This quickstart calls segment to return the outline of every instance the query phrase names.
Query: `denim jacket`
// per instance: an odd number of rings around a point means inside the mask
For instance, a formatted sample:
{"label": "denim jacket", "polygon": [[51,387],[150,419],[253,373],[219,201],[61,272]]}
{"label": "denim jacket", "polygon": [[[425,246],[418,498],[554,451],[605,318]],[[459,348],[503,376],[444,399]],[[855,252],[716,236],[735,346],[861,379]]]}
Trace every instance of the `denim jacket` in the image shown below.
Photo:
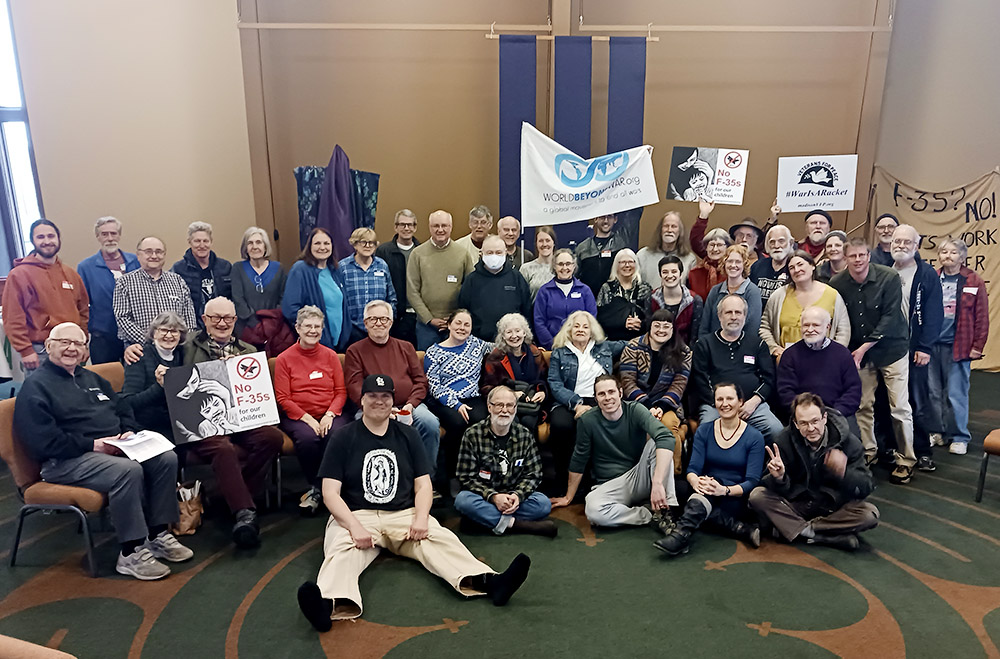
{"label": "denim jacket", "polygon": [[[548,374],[548,381],[550,389],[556,402],[572,409],[581,402],[582,397],[575,393],[575,389],[579,364],[578,359],[568,346],[563,346],[554,350],[551,355]],[[613,373],[613,362],[619,358],[627,342],[608,340],[594,345],[591,351],[591,355],[602,367],[606,373]]]}

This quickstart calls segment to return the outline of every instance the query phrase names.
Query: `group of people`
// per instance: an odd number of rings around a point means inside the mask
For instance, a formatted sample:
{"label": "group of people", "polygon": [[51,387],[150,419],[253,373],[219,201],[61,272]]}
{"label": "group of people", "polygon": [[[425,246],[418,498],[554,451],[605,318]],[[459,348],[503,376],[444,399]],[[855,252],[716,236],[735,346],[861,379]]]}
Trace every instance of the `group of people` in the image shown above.
{"label": "group of people", "polygon": [[[968,247],[959,239],[939,243],[940,272],[919,258],[919,233],[887,214],[877,219],[877,247],[834,230],[824,210],[806,214],[806,237],[797,245],[775,206],[766,233],[749,217],[729,228],[706,231],[713,204],[703,201],[689,234],[678,212],[665,214],[648,244],[634,253],[617,231],[614,215],[594,219],[593,234],[573,249],[561,249],[551,226],[536,229],[533,252],[523,248],[517,218],[494,220],[485,205],[471,209],[468,236],[452,241],[453,220],[446,210],[430,213],[428,242],[416,241],[417,217],[406,209],[395,214],[393,239],[380,245],[372,229],[357,229],[349,239],[355,253],[337,261],[329,232],[314,228],[288,273],[272,256],[267,232],[253,226],[242,236],[242,261],[231,265],[212,251],[212,226],[192,222],[185,257],[165,271],[166,247],[156,236],[140,239],[135,256],[119,248],[122,226],[115,218],[100,218],[94,228],[101,250],[73,271],[59,260],[59,228],[43,219],[30,228],[35,251],[14,265],[3,293],[3,328],[30,375],[17,398],[15,428],[47,480],[106,491],[122,547],[117,570],[144,580],[168,575],[165,563],[192,556],[167,529],[178,518],[174,486],[177,464],[195,458],[209,463],[235,520],[231,535],[240,548],[260,543],[255,501],[284,440],[276,427],[237,432],[218,426],[141,465],[125,459],[109,441],[143,428],[174,439],[186,430],[171,424],[162,383],[166,369],[264,350],[275,357],[274,386],[283,431],[291,439],[309,487],[299,502],[303,513],[331,512],[318,582],[304,583],[297,596],[304,615],[318,629],[362,613],[357,578],[381,547],[418,560],[464,595],[484,594],[503,605],[526,578],[530,560],[522,554],[500,575],[478,560],[428,513],[435,496],[451,495],[464,529],[556,536],[550,509],[569,505],[584,487],[586,517],[596,526],[651,525],[663,536],[654,544],[671,557],[688,552],[693,531],[706,523],[758,547],[762,523],[781,538],[856,549],[859,532],[876,525],[879,511],[864,500],[873,488],[870,466],[892,462],[891,482],[908,484],[915,468],[933,470],[932,443],[951,443],[951,453],[967,452],[969,364],[983,352],[988,331],[987,295],[981,278],[964,265]],[[121,393],[81,365],[122,359],[127,365]],[[548,423],[547,441],[539,442],[541,423]]]}

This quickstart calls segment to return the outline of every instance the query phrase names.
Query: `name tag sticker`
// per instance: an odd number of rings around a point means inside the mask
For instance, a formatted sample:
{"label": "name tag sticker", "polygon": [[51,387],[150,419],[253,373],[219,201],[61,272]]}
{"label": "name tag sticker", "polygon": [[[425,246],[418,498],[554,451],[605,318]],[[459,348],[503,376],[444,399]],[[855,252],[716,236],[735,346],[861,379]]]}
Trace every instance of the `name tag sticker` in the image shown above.
{"label": "name tag sticker", "polygon": [[516,461],[515,459],[514,465],[515,467],[519,467],[523,465],[524,460],[522,459],[517,459]]}
{"label": "name tag sticker", "polygon": [[979,294],[978,293],[978,287],[963,287],[963,293],[967,293],[975,295]]}
{"label": "name tag sticker", "polygon": [[582,297],[582,294],[579,292],[571,292],[570,296],[571,298],[575,298],[577,299]]}
{"label": "name tag sticker", "polygon": [[323,377],[323,373],[320,371],[314,371],[309,374],[309,379],[312,380],[316,379],[320,379]]}
{"label": "name tag sticker", "polygon": [[376,271],[374,274],[374,276],[379,277],[384,277],[385,275],[385,273],[381,271]]}
{"label": "name tag sticker", "polygon": [[490,480],[491,478],[491,472],[484,470],[480,470],[479,475],[479,477],[486,480]]}
{"label": "name tag sticker", "polygon": [[450,283],[457,283],[458,279],[456,275],[447,275],[447,282]]}
{"label": "name tag sticker", "polygon": [[505,285],[504,288],[505,291],[512,291],[516,290],[516,286],[510,285]]}
{"label": "name tag sticker", "polygon": [[610,250],[603,250],[601,253],[601,258],[611,258],[612,256],[612,251]]}
{"label": "name tag sticker", "polygon": [[110,400],[109,397],[102,392],[99,392],[97,395],[98,402],[99,401],[105,402]]}
{"label": "name tag sticker", "polygon": [[743,359],[745,364],[755,364],[755,356],[751,355],[745,355]]}
{"label": "name tag sticker", "polygon": [[73,290],[74,286],[69,282],[67,281],[63,281],[62,284],[62,288],[65,289],[69,290]]}

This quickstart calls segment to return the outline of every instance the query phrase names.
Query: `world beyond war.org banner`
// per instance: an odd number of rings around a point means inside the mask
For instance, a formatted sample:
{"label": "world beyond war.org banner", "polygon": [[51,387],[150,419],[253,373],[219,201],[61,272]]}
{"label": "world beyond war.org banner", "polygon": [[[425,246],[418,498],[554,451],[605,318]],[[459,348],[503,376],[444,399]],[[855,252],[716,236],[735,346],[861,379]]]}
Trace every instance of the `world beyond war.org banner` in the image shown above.
{"label": "world beyond war.org banner", "polygon": [[921,190],[902,182],[876,165],[872,181],[873,194],[870,218],[873,223],[882,214],[889,213],[898,218],[901,223],[913,225],[922,235],[920,256],[937,269],[937,253],[942,237],[960,237],[968,246],[969,252],[966,264],[985,281],[989,297],[990,319],[990,333],[982,360],[973,361],[973,369],[1000,370],[1000,300],[997,292],[1000,288],[1000,222],[997,209],[1000,169],[992,171],[972,182],[956,188],[937,192]]}
{"label": "world beyond war.org banner", "polygon": [[587,160],[573,153],[525,122],[522,126],[521,139],[521,222],[526,227],[574,222],[629,210],[657,203],[658,198],[651,157],[652,146],[641,146],[593,158]]}
{"label": "world beyond war.org banner", "polygon": [[215,361],[170,368],[164,376],[164,386],[175,443],[182,444],[220,435],[225,435],[279,423],[278,412],[265,353],[259,352]]}

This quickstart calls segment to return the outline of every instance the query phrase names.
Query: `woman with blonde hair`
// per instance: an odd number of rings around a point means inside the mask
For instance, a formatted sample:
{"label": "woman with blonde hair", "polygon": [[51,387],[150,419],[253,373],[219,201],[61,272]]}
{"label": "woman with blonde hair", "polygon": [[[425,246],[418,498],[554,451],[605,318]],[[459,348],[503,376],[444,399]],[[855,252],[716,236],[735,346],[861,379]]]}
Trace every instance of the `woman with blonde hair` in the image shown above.
{"label": "woman with blonde hair", "polygon": [[643,281],[639,272],[635,253],[630,248],[621,249],[614,257],[610,277],[602,286],[597,297],[597,318],[609,337],[616,340],[629,340],[641,334],[648,304],[652,291],[651,285]]}

